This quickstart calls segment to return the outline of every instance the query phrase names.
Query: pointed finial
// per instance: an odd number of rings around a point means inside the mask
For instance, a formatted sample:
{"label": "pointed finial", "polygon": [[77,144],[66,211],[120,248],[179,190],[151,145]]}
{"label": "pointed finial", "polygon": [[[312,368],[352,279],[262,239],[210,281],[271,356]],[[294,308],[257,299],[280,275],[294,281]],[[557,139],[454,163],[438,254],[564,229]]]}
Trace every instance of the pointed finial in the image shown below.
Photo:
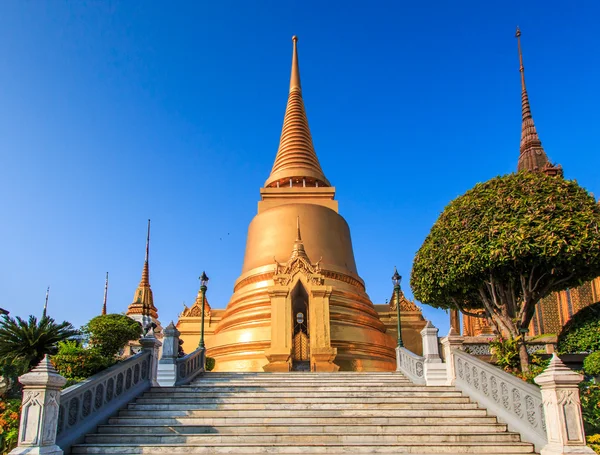
{"label": "pointed finial", "polygon": [[523,59],[520,40],[521,34],[520,28],[517,25],[515,37],[517,38],[518,43],[518,47],[520,66],[521,80],[522,86],[522,90],[525,91],[526,90],[525,81],[524,70]]}
{"label": "pointed finial", "polygon": [[108,284],[108,280],[109,274],[110,273],[106,272],[106,277],[104,291],[103,305],[101,314],[104,315],[108,314],[107,313],[107,298]]}
{"label": "pointed finial", "polygon": [[145,254],[145,258],[140,286],[150,286],[149,279],[149,252],[150,230],[150,219],[148,219],[147,232],[146,249]]}
{"label": "pointed finial", "polygon": [[300,227],[299,216],[297,216],[297,235],[296,242],[300,242],[302,241]]}
{"label": "pointed finial", "polygon": [[146,252],[145,261],[148,262],[149,256],[149,250],[150,232],[150,219],[148,219],[147,232]]}
{"label": "pointed finial", "polygon": [[46,318],[47,316],[47,310],[49,295],[49,285],[47,288],[45,299],[45,303],[44,305],[42,318]]}
{"label": "pointed finial", "polygon": [[298,59],[297,46],[298,37],[294,35],[292,38],[293,44],[293,48],[292,65],[290,83],[290,92],[297,90],[301,92],[301,87],[299,67]]}

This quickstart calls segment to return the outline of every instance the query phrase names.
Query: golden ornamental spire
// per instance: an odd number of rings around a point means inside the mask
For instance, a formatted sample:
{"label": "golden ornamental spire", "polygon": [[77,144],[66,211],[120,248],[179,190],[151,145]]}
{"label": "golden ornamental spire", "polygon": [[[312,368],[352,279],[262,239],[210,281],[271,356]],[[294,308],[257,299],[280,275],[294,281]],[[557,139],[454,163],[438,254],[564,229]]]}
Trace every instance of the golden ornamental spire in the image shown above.
{"label": "golden ornamental spire", "polygon": [[289,91],[290,93],[295,90],[301,92],[301,84],[300,77],[298,60],[297,51],[297,43],[298,39],[297,35],[292,37],[293,44],[292,67],[291,72],[290,83],[290,87]]}
{"label": "golden ornamental spire", "polygon": [[265,187],[307,187],[330,186],[329,182],[324,175],[314,149],[302,96],[298,58],[297,45],[298,37],[292,37],[293,45],[292,65],[290,81],[290,88],[279,147],[270,176],[265,183]]}
{"label": "golden ornamental spire", "polygon": [[521,32],[518,26],[515,34],[518,45],[522,92],[522,127],[520,147],[520,154],[518,162],[518,171],[526,170],[537,172],[545,172],[552,175],[562,174],[562,169],[551,164],[543,148],[540,140],[533,120],[525,82],[524,68],[520,37],[521,37]]}
{"label": "golden ornamental spire", "polygon": [[149,252],[150,230],[150,219],[148,220],[147,233],[145,259],[140,282],[135,292],[133,302],[128,308],[126,315],[140,314],[144,316],[150,316],[158,320],[157,310],[153,302],[153,294],[150,286],[149,275]]}
{"label": "golden ornamental spire", "polygon": [[306,252],[304,246],[301,235],[300,226],[299,215],[297,218],[297,236],[295,241],[290,259],[290,261],[298,257],[301,257],[305,259],[310,263],[310,261]]}

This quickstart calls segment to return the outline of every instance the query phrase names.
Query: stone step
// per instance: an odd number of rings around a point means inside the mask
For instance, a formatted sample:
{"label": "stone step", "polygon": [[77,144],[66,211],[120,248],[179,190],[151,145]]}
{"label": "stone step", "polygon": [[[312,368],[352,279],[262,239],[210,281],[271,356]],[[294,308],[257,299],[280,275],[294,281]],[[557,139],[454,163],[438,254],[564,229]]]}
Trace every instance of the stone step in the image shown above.
{"label": "stone step", "polygon": [[372,397],[367,395],[360,397],[349,397],[345,396],[335,397],[330,397],[325,395],[321,397],[306,396],[290,397],[281,397],[269,394],[263,397],[251,397],[235,395],[222,397],[222,396],[207,397],[194,395],[190,396],[165,398],[161,397],[146,397],[138,398],[134,403],[139,404],[194,404],[201,406],[219,403],[264,403],[266,404],[277,403],[363,403],[378,406],[379,404],[398,403],[470,403],[469,397],[458,396],[454,397],[422,397],[413,395],[397,397],[398,396],[387,397],[383,396],[379,397]]}
{"label": "stone step", "polygon": [[456,442],[469,443],[495,442],[500,443],[520,442],[520,434],[506,432],[500,433],[482,433],[444,434],[418,433],[404,434],[332,433],[275,434],[267,433],[254,434],[248,433],[241,436],[237,434],[209,434],[179,435],[166,432],[162,434],[96,434],[86,435],[85,444],[153,444],[157,445],[172,444],[183,444],[188,445],[201,444],[205,445],[218,444],[233,444],[241,442],[248,444],[292,444],[296,445],[336,443],[353,444],[360,443],[364,444],[411,443],[431,443],[435,444]]}
{"label": "stone step", "polygon": [[169,394],[162,392],[147,392],[142,395],[145,398],[186,398],[201,397],[208,398],[231,397],[279,397],[283,398],[306,397],[324,398],[335,397],[346,397],[365,398],[369,397],[378,398],[394,397],[401,398],[406,398],[410,397],[421,398],[430,397],[437,398],[464,397],[463,393],[457,390],[449,391],[404,391],[392,393],[375,391],[371,392],[364,391],[352,392],[330,392],[324,391],[307,393],[302,391],[282,392],[267,392],[254,390],[236,393],[235,391],[221,392],[217,391],[207,392],[201,389],[189,389],[184,392],[173,392]]}
{"label": "stone step", "polygon": [[[483,409],[372,409],[338,409],[327,408],[323,409],[273,409],[268,412],[269,417],[327,417],[331,416],[350,417],[448,417],[482,417],[487,415],[487,411]],[[152,415],[163,417],[259,417],[265,415],[265,410],[243,409],[236,409],[216,410],[204,409],[176,410],[158,409],[152,411]],[[127,409],[119,411],[119,416],[143,417],[148,415],[148,410],[134,409]]]}
{"label": "stone step", "polygon": [[416,385],[408,381],[388,380],[379,380],[375,381],[361,380],[334,381],[324,380],[308,380],[310,381],[300,380],[293,381],[285,380],[272,380],[268,381],[260,380],[227,380],[204,380],[191,383],[190,386],[201,387],[212,386],[216,387],[223,386],[285,386],[289,385],[306,386],[320,386],[324,387],[331,386],[369,386],[373,387],[382,386],[406,386],[411,387]]}
{"label": "stone step", "polygon": [[215,433],[224,434],[267,433],[288,433],[292,434],[307,433],[334,433],[342,431],[348,433],[380,434],[397,433],[407,434],[420,433],[440,434],[487,433],[499,433],[507,431],[507,425],[496,423],[483,424],[466,423],[462,425],[444,421],[443,425],[418,425],[414,424],[394,425],[370,424],[332,424],[316,425],[311,423],[291,425],[287,423],[282,423],[231,425],[132,425],[122,424],[98,426],[98,432],[102,434],[162,434],[167,430],[175,434],[198,434]]}
{"label": "stone step", "polygon": [[256,391],[270,392],[275,393],[295,391],[302,392],[307,394],[315,392],[368,392],[375,391],[391,393],[402,392],[453,392],[457,390],[453,387],[441,386],[417,386],[413,385],[407,386],[383,386],[373,387],[369,385],[345,386],[330,385],[326,386],[307,386],[299,384],[293,384],[285,386],[271,385],[250,385],[232,386],[224,383],[220,386],[215,384],[207,386],[184,386],[176,387],[150,388],[151,393],[195,392],[229,392],[238,393]]}
{"label": "stone step", "polygon": [[294,371],[292,372],[207,372],[200,375],[199,377],[205,378],[216,377],[225,377],[229,378],[242,377],[257,377],[261,378],[276,377],[282,377],[287,378],[297,376],[322,377],[342,378],[349,377],[366,377],[370,378],[385,377],[407,377],[401,372],[392,371],[382,372],[353,372],[349,371],[337,372],[304,372]]}
{"label": "stone step", "polygon": [[128,405],[127,409],[131,410],[146,411],[197,411],[220,410],[263,410],[276,411],[287,410],[291,411],[296,410],[382,410],[410,410],[415,411],[442,410],[465,410],[478,409],[477,403],[447,403],[443,402],[423,403],[404,403],[400,402],[392,403],[382,402],[378,404],[375,409],[373,403],[333,403],[329,402],[321,403],[299,403],[295,402],[285,403],[278,402],[274,403],[204,403],[201,405],[196,404],[174,403],[168,403],[148,404],[136,402]]}
{"label": "stone step", "polygon": [[513,443],[481,442],[479,443],[447,443],[437,444],[429,443],[353,444],[323,444],[319,443],[299,445],[281,444],[260,445],[242,443],[226,445],[163,445],[159,446],[144,444],[110,444],[78,445],[72,446],[72,453],[79,454],[182,454],[196,453],[203,454],[234,454],[238,455],[263,453],[292,454],[356,454],[389,453],[395,454],[404,453],[424,455],[443,454],[462,454],[467,453],[472,455],[495,454],[509,455],[527,453],[533,453],[533,445],[525,443]]}
{"label": "stone step", "polygon": [[290,417],[286,415],[282,417],[261,415],[255,417],[223,416],[206,417],[188,416],[172,417],[166,416],[149,416],[147,412],[140,416],[125,416],[113,417],[109,419],[109,425],[159,425],[164,426],[197,425],[210,426],[233,425],[243,426],[250,425],[304,425],[308,424],[319,425],[428,425],[435,426],[458,425],[497,424],[497,417],[489,416],[479,417],[465,416],[448,416],[432,417],[419,415],[406,417],[372,416],[341,416],[337,414],[332,416],[324,416],[311,412],[310,415]]}

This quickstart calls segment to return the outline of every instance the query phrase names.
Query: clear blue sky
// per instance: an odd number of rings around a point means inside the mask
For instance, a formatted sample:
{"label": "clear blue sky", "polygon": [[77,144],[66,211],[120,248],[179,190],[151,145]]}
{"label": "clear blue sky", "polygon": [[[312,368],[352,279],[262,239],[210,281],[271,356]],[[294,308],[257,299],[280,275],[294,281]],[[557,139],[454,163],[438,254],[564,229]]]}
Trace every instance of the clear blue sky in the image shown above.
{"label": "clear blue sky", "polygon": [[[598,147],[600,59],[599,4],[594,1],[519,1],[341,2],[305,1],[73,2],[7,0],[0,2],[0,303],[14,315],[41,314],[46,286],[51,285],[49,314],[81,325],[101,311],[105,271],[110,271],[109,312],[123,312],[131,302],[143,265],[146,219],[152,218],[151,281],[161,320],[166,324],[195,298],[202,269],[210,276],[208,296],[213,307],[225,307],[241,269],[248,223],[255,214],[260,191],[276,154],[286,101],[291,59],[291,36],[297,33],[305,103],[317,153],[328,179],[336,186],[341,213],[350,225],[358,268],[373,302],[382,303],[391,295],[393,266],[398,265],[406,292],[413,256],[446,203],[475,184],[516,169],[520,131],[520,87],[515,25],[521,25],[527,81],[535,122],[548,155],[590,191],[600,194],[600,155]],[[447,315],[424,306],[424,313],[446,332]]]}

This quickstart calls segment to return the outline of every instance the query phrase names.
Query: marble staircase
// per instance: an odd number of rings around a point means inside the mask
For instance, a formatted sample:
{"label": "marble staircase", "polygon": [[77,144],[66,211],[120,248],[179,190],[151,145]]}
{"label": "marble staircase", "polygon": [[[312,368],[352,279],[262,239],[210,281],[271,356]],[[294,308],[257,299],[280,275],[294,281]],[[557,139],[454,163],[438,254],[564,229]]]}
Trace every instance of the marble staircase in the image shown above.
{"label": "marble staircase", "polygon": [[84,442],[71,448],[73,454],[328,454],[405,453],[426,455],[439,454],[521,454],[534,452],[533,444],[522,442],[519,434],[507,431],[507,427],[453,387],[415,385],[400,373],[323,373],[294,372],[290,373],[208,373],[188,386],[152,388],[98,428],[96,433],[87,435]]}

